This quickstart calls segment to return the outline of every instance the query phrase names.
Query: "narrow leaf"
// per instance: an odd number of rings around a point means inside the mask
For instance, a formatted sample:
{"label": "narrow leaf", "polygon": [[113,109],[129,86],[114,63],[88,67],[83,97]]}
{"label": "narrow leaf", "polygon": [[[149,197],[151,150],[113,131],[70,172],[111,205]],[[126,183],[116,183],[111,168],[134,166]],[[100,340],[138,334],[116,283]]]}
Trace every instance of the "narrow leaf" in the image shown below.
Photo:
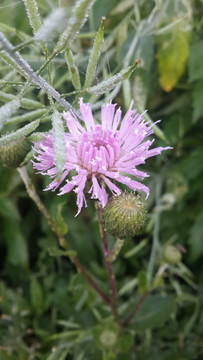
{"label": "narrow leaf", "polygon": [[11,118],[12,114],[16,112],[20,107],[20,102],[17,98],[17,100],[13,100],[0,107],[0,129],[2,128],[4,123],[6,122]]}
{"label": "narrow leaf", "polygon": [[38,10],[38,6],[36,0],[23,0],[25,5],[26,11],[28,16],[29,22],[32,28],[34,33],[36,33],[39,29],[41,25],[41,23],[40,16]]}
{"label": "narrow leaf", "polygon": [[59,32],[64,28],[64,24],[67,16],[67,12],[65,8],[56,8],[45,18],[43,23],[35,35],[34,39],[37,41],[41,41],[43,42],[50,41],[53,37],[55,33],[55,32]]}
{"label": "narrow leaf", "polygon": [[53,129],[54,143],[54,159],[57,170],[58,178],[60,178],[62,174],[63,171],[66,158],[65,157],[66,152],[65,148],[65,144],[64,131],[63,122],[61,118],[60,114],[57,110],[53,113],[52,120]]}
{"label": "narrow leaf", "polygon": [[84,86],[84,88],[87,88],[91,86],[92,80],[93,80],[97,64],[100,54],[102,43],[103,45],[104,35],[104,18],[102,18],[100,26],[98,31],[95,37],[92,51],[91,52],[87,68]]}
{"label": "narrow leaf", "polygon": [[[18,101],[20,101],[20,105],[22,108],[29,109],[40,109],[45,107],[44,105],[39,102],[25,98],[23,98]],[[11,94],[3,93],[5,92],[0,91],[0,100],[4,102],[6,102],[11,101],[16,99],[16,96]]]}
{"label": "narrow leaf", "polygon": [[86,89],[87,92],[94,95],[100,95],[110,91],[111,90],[116,86],[120,84],[123,80],[128,79],[130,76],[134,71],[136,69],[137,63],[133,64],[135,65],[130,66],[126,69],[120,71],[120,72],[106,80],[103,81],[97,85]]}
{"label": "narrow leaf", "polygon": [[0,59],[4,60],[5,63],[9,65],[19,73],[19,74],[27,79],[28,78],[21,68],[19,66],[9,55],[6,51],[2,50],[0,53]]}
{"label": "narrow leaf", "polygon": [[73,85],[76,90],[80,90],[81,89],[81,85],[80,80],[79,73],[74,61],[73,55],[71,51],[72,50],[67,49],[65,56],[67,62],[70,75],[71,79]]}
{"label": "narrow leaf", "polygon": [[22,139],[22,137],[29,135],[32,132],[39,126],[40,121],[38,120],[37,120],[33,122],[27,125],[26,125],[20,129],[14,132],[15,133],[11,133],[8,135],[2,136],[0,139],[0,146],[2,145],[6,145],[13,141],[16,141]]}
{"label": "narrow leaf", "polygon": [[25,114],[13,117],[8,120],[7,123],[19,123],[27,121],[30,121],[37,118],[42,116],[47,113],[48,113],[46,109],[40,109],[29,112],[26,112]]}
{"label": "narrow leaf", "polygon": [[88,12],[91,7],[95,1],[96,0],[78,0],[73,10],[72,16],[69,21],[67,27],[61,35],[57,44],[56,45],[54,52],[57,53],[61,52],[69,46],[71,42],[75,37],[86,21],[88,16]]}

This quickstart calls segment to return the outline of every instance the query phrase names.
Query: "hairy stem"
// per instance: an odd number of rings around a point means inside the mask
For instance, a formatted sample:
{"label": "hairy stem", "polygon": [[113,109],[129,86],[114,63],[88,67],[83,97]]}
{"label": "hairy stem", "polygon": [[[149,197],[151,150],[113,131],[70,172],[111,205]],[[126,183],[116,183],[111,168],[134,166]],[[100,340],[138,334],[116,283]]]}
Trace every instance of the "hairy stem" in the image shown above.
{"label": "hairy stem", "polygon": [[120,324],[119,316],[118,316],[116,304],[116,289],[115,278],[111,261],[109,261],[109,256],[110,254],[108,246],[108,243],[106,231],[104,229],[102,221],[102,216],[103,210],[99,203],[96,203],[96,207],[99,224],[101,238],[101,242],[104,259],[105,264],[108,276],[109,285],[110,289],[110,297],[112,312],[117,323]]}
{"label": "hairy stem", "polygon": [[[58,241],[61,247],[68,251],[70,251],[70,249],[67,243],[65,238],[58,228],[57,225],[48,212],[41,200],[36,192],[35,188],[29,176],[25,167],[22,167],[17,169],[25,185],[28,194],[32,200],[33,200],[40,211],[46,219],[52,230],[56,235],[58,239]],[[78,272],[82,274],[82,275],[90,285],[105,302],[106,303],[111,306],[111,302],[109,298],[100,290],[87,273],[76,257],[71,256],[67,255],[72,263],[74,264]]]}

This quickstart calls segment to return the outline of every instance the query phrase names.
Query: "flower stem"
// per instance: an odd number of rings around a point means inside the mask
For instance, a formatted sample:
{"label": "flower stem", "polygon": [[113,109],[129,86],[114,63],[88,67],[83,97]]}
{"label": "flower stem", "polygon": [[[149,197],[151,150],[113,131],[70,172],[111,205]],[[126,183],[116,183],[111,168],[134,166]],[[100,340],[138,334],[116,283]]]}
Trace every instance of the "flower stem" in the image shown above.
{"label": "flower stem", "polygon": [[[50,215],[41,200],[36,192],[35,188],[27,172],[26,167],[20,167],[17,169],[25,185],[28,194],[32,200],[33,200],[40,211],[46,219],[52,230],[56,235],[58,239],[58,241],[61,247],[68,251],[70,251],[70,249],[67,243],[65,238],[58,228],[56,223],[52,217]],[[73,263],[77,270],[86,280],[95,291],[105,302],[106,303],[111,306],[111,300],[100,290],[87,273],[76,257],[71,256],[67,255],[72,263]]]}
{"label": "flower stem", "polygon": [[102,221],[102,216],[103,210],[100,204],[96,202],[96,207],[99,224],[100,233],[101,237],[101,242],[104,259],[105,264],[108,276],[109,285],[110,289],[110,296],[111,306],[112,312],[117,323],[120,325],[120,321],[117,310],[116,303],[116,289],[115,278],[111,261],[109,261],[109,257],[110,253],[108,246],[108,243],[106,231],[104,229]]}

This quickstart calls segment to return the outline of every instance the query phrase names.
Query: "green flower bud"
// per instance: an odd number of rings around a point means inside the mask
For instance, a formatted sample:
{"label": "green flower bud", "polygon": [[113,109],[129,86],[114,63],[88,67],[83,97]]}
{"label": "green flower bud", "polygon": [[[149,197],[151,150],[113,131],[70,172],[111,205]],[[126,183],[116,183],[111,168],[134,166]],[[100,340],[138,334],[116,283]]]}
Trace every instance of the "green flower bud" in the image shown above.
{"label": "green flower bud", "polygon": [[170,265],[174,265],[178,264],[181,260],[182,256],[180,250],[174,246],[168,245],[166,245],[163,250],[163,260]]}
{"label": "green flower bud", "polygon": [[103,223],[106,230],[109,234],[120,239],[131,238],[139,234],[145,222],[146,214],[144,203],[140,199],[139,195],[135,196],[133,193],[121,193],[123,194],[111,198],[108,203],[104,209],[103,214]]}
{"label": "green flower bud", "polygon": [[100,336],[100,342],[103,346],[109,348],[107,347],[112,347],[116,342],[117,338],[117,334],[111,330],[107,329],[103,331]]}
{"label": "green flower bud", "polygon": [[27,154],[30,150],[30,144],[26,138],[22,136],[22,138],[17,140],[13,140],[8,144],[4,144],[0,145],[0,160],[6,167],[11,168],[18,168],[25,158]]}

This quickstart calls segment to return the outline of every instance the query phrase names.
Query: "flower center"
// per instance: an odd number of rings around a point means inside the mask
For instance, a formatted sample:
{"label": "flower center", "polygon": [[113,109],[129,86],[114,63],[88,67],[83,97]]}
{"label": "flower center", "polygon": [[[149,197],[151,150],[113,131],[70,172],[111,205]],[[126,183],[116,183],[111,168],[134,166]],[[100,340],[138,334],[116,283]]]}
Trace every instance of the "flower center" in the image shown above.
{"label": "flower center", "polygon": [[101,125],[97,125],[92,133],[88,133],[86,132],[82,134],[81,138],[78,142],[77,147],[77,154],[82,166],[86,169],[91,173],[105,173],[105,171],[111,168],[117,159],[120,153],[120,142],[116,132],[115,134],[112,130],[102,130]]}

